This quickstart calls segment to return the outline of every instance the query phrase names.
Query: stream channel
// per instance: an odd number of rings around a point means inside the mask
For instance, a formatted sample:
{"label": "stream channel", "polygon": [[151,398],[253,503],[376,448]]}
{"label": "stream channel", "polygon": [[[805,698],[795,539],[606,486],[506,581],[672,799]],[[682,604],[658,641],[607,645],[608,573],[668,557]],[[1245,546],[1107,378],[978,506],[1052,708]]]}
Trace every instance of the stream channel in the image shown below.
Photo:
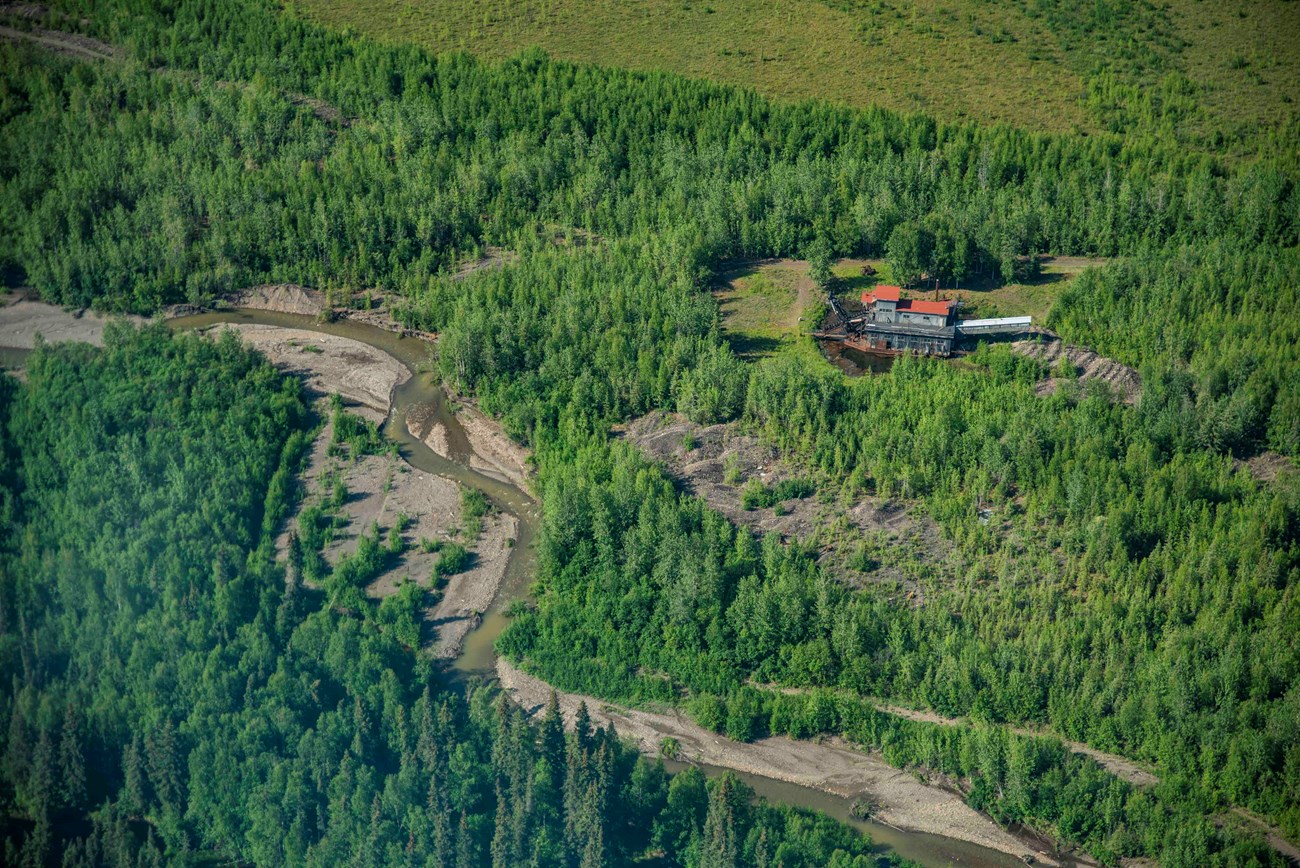
{"label": "stream channel", "polygon": [[[540,508],[533,498],[510,483],[469,467],[470,445],[431,369],[429,344],[425,341],[348,320],[326,322],[307,316],[256,310],[233,310],[183,316],[168,321],[173,329],[202,329],[226,323],[261,324],[314,331],[356,340],[391,354],[413,372],[411,378],[395,388],[385,427],[386,435],[399,444],[402,457],[414,467],[481,490],[497,508],[518,518],[518,534],[499,593],[479,623],[466,637],[461,654],[452,664],[454,674],[463,679],[478,675],[487,680],[495,677],[495,641],[509,622],[504,612],[512,601],[526,596],[537,561],[533,543],[540,525]],[[963,841],[930,834],[909,832],[852,816],[848,799],[808,787],[746,773],[737,773],[757,794],[771,801],[819,810],[868,834],[877,845],[926,866],[972,866],[976,868],[1010,868],[1024,863],[1011,856]],[[407,412],[431,405],[429,419],[444,423],[448,433],[449,459],[437,454],[406,428]],[[724,769],[700,766],[710,776],[721,774]],[[680,763],[668,764],[675,770],[685,767]]]}

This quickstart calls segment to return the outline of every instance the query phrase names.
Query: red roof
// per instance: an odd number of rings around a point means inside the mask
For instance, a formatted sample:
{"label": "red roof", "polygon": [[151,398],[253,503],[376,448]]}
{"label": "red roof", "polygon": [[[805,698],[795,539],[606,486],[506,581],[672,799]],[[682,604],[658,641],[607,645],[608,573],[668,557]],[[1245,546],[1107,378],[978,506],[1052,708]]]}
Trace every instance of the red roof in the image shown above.
{"label": "red roof", "polygon": [[907,310],[916,313],[942,315],[947,316],[950,312],[953,301],[938,301],[905,300],[898,302],[897,310]]}
{"label": "red roof", "polygon": [[900,300],[901,287],[890,285],[879,285],[870,293],[863,293],[863,304],[873,304],[876,300],[892,301],[896,302]]}
{"label": "red roof", "polygon": [[944,301],[928,301],[900,298],[901,289],[897,286],[887,285],[879,285],[871,292],[863,293],[862,300],[865,305],[872,305],[877,301],[891,301],[896,302],[896,309],[902,311],[908,311],[916,313],[948,316],[954,303],[950,300]]}

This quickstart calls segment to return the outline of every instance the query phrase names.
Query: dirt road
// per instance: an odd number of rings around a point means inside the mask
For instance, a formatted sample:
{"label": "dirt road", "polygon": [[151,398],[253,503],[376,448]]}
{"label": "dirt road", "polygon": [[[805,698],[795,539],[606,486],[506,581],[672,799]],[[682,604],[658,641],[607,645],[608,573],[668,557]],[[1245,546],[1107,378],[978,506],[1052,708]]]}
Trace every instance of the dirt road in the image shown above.
{"label": "dirt road", "polygon": [[64,32],[47,30],[37,27],[30,30],[22,30],[0,25],[0,41],[21,42],[29,42],[55,52],[80,59],[98,61],[115,59],[117,51],[113,46],[91,38]]}

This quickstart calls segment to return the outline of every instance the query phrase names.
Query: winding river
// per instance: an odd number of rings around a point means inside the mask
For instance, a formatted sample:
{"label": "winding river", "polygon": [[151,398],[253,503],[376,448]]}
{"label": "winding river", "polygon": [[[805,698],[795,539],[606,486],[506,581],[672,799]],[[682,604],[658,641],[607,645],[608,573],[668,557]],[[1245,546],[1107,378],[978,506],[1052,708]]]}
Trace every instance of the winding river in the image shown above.
{"label": "winding river", "polygon": [[[348,320],[326,322],[307,316],[258,310],[233,310],[183,316],[168,321],[173,329],[199,329],[227,323],[262,324],[320,332],[362,342],[392,355],[410,369],[412,376],[394,390],[384,433],[399,444],[403,458],[416,468],[482,490],[497,508],[518,519],[518,537],[512,550],[499,593],[477,627],[466,636],[460,656],[452,663],[454,674],[464,678],[476,676],[491,680],[495,674],[495,642],[508,623],[505,611],[511,602],[526,595],[535,567],[535,541],[541,520],[537,502],[515,485],[470,467],[471,445],[431,371],[428,342]],[[854,818],[847,799],[812,788],[743,772],[740,776],[760,795],[772,801],[816,809],[867,833],[881,846],[926,866],[973,866],[977,868],[1010,868],[1023,863],[1012,856],[967,842],[930,834],[903,831],[883,824]],[[413,410],[446,426],[449,457],[440,456],[407,429],[407,414]],[[725,770],[704,766],[708,775],[720,774]]]}

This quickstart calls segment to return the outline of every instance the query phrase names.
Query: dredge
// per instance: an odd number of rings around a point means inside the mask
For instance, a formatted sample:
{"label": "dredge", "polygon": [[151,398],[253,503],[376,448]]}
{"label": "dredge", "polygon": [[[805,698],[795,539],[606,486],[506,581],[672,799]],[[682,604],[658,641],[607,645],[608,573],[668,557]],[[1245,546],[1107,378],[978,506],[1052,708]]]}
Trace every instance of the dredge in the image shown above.
{"label": "dredge", "polygon": [[1012,336],[1030,332],[1033,319],[1028,316],[970,320],[957,320],[958,303],[954,300],[927,300],[903,298],[900,287],[883,285],[862,295],[863,308],[862,312],[850,313],[833,294],[829,295],[829,303],[834,314],[831,329],[814,333],[815,338],[842,342],[846,347],[865,353],[884,355],[913,354],[948,357],[963,337],[989,335]]}

